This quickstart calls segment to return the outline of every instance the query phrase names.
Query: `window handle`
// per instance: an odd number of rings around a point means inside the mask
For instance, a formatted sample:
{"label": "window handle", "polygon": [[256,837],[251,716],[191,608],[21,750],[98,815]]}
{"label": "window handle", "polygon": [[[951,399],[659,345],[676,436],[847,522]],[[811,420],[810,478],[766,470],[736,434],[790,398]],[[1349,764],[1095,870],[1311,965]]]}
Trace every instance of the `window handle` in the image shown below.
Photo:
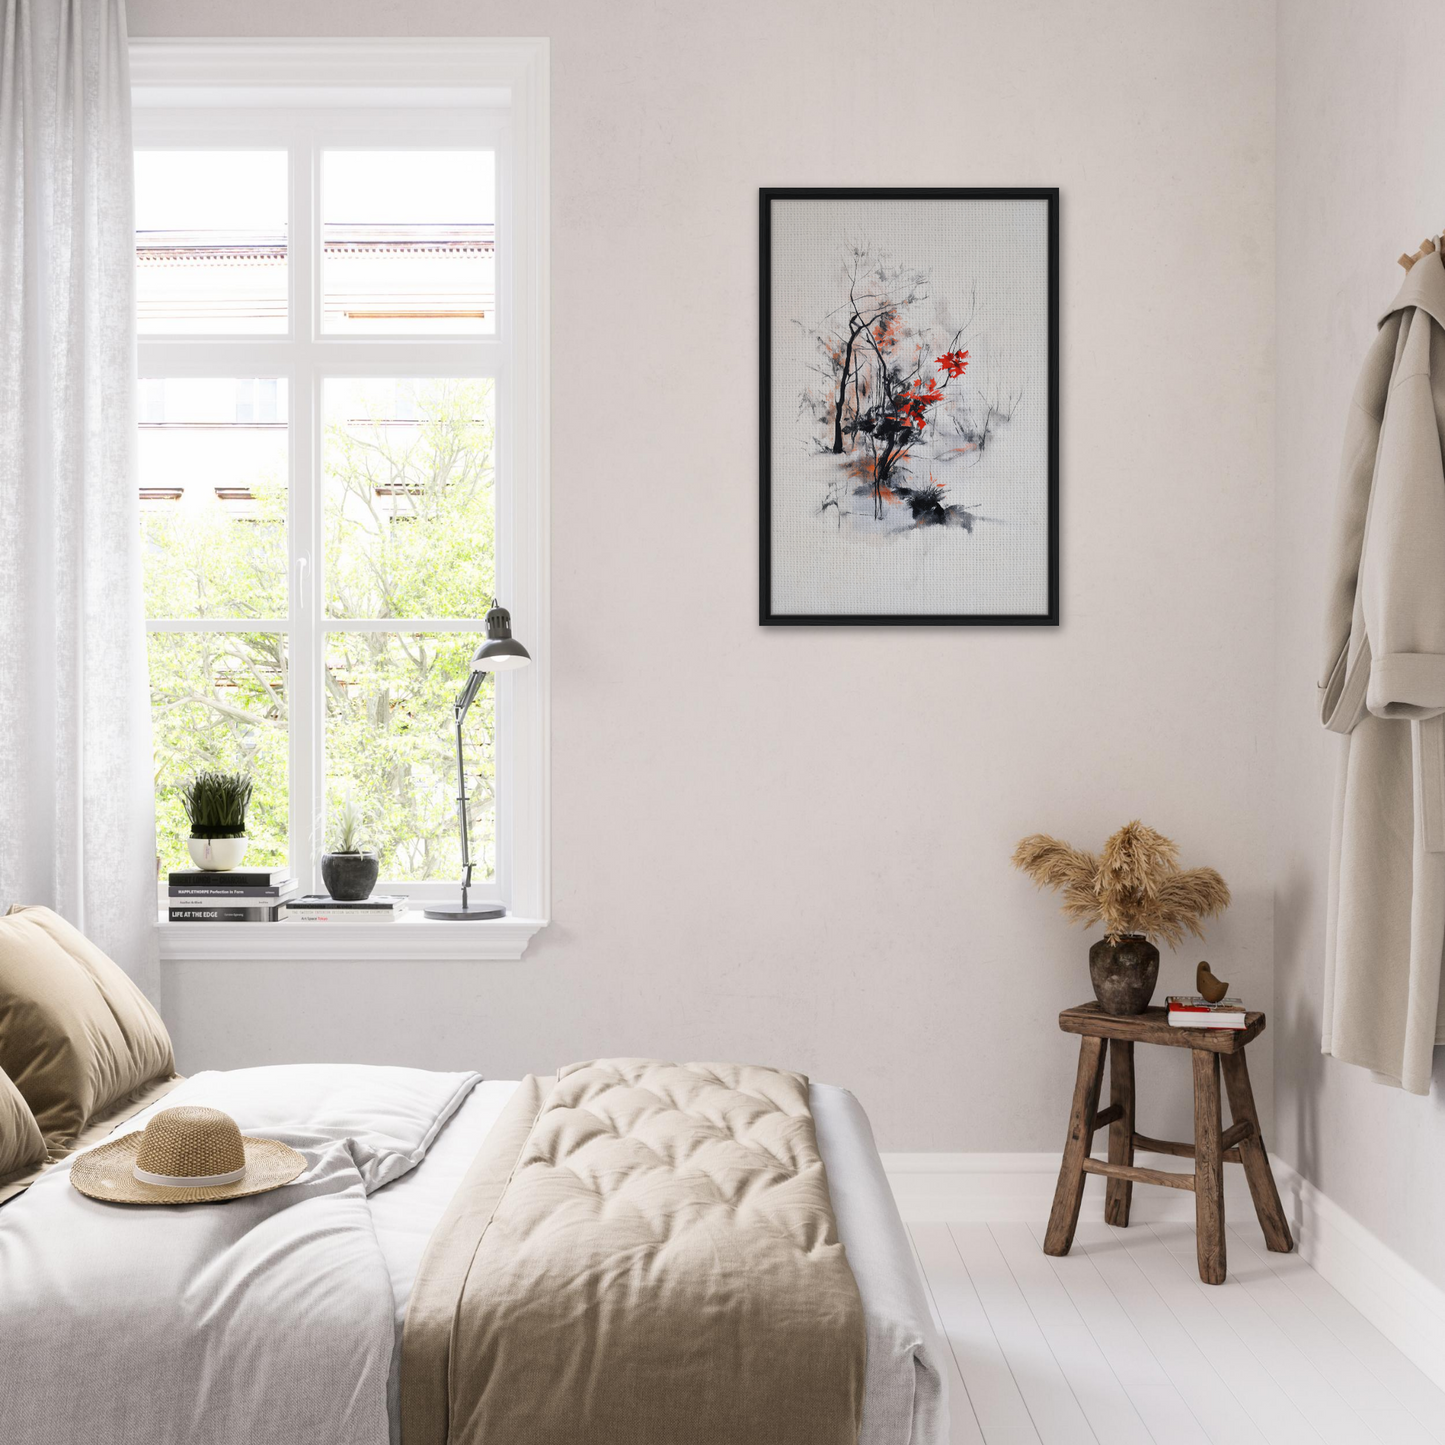
{"label": "window handle", "polygon": [[306,580],[309,560],[306,554],[301,554],[297,557],[296,572],[296,586],[297,590],[296,609],[298,613],[306,611],[307,600]]}

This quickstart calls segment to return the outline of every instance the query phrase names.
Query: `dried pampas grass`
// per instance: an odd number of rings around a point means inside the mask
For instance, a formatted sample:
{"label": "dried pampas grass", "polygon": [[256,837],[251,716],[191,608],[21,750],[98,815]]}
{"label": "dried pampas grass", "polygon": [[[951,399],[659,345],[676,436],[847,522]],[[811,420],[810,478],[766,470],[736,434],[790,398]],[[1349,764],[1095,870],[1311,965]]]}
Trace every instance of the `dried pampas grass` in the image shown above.
{"label": "dried pampas grass", "polygon": [[1110,837],[1099,856],[1044,834],[1030,835],[1019,842],[1011,860],[1040,886],[1060,891],[1065,916],[1085,926],[1102,922],[1111,942],[1132,933],[1180,946],[1187,931],[1203,938],[1202,921],[1223,911],[1232,899],[1224,879],[1212,868],[1179,869],[1177,844],[1136,819]]}
{"label": "dried pampas grass", "polygon": [[1063,894],[1062,909],[1071,920],[1086,924],[1098,918],[1098,899],[1096,885],[1101,862],[1097,856],[1046,835],[1033,835],[1020,841],[1013,855],[1013,865],[1028,873],[1040,887],[1047,886]]}

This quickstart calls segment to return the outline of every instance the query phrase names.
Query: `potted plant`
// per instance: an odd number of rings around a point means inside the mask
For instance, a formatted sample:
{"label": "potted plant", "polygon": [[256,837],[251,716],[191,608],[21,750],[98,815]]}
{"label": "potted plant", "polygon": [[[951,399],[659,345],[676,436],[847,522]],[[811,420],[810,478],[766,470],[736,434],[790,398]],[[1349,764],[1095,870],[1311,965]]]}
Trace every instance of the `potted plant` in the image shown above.
{"label": "potted plant", "polygon": [[1147,1010],[1157,979],[1160,953],[1152,940],[1160,938],[1177,948],[1188,930],[1202,939],[1202,920],[1220,912],[1230,904],[1230,890],[1221,876],[1211,868],[1179,869],[1176,843],[1136,819],[1108,838],[1099,856],[1046,835],[1032,835],[1020,841],[1011,861],[1040,885],[1062,892],[1065,917],[1085,925],[1103,923],[1107,933],[1090,947],[1090,972],[1096,996],[1106,1013],[1134,1016]]}
{"label": "potted plant", "polygon": [[332,849],[321,857],[321,873],[329,896],[336,901],[359,902],[368,898],[376,884],[379,872],[379,853],[364,846],[361,816],[349,797],[338,814],[332,838]]}
{"label": "potted plant", "polygon": [[204,771],[195,775],[182,789],[182,802],[191,825],[188,847],[192,859],[199,868],[212,871],[223,871],[235,868],[243,861],[248,845],[245,829],[245,815],[252,793],[252,780],[245,775]]}

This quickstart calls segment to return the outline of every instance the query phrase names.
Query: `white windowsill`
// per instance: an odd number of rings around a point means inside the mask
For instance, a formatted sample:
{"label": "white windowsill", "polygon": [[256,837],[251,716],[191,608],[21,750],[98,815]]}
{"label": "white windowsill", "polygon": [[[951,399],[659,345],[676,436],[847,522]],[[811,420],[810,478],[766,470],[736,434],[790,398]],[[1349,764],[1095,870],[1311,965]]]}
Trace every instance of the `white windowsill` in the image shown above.
{"label": "white windowsill", "polygon": [[174,923],[159,920],[157,930],[160,958],[167,960],[283,959],[290,960],[516,960],[522,958],[532,937],[546,925],[547,920],[509,916],[490,920],[454,922],[424,919],[420,900],[403,918],[393,923]]}

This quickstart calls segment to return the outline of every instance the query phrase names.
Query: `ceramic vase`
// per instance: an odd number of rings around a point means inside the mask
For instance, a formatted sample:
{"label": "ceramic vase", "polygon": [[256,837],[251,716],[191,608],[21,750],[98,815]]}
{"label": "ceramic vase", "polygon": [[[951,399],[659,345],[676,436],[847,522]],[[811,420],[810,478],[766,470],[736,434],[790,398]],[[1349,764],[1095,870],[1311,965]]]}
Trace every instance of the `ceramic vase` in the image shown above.
{"label": "ceramic vase", "polygon": [[1126,935],[1115,941],[1101,939],[1091,946],[1089,954],[1090,974],[1096,996],[1104,1012],[1118,1016],[1140,1015],[1148,1008],[1156,985],[1160,958],[1158,949],[1142,935]]}
{"label": "ceramic vase", "polygon": [[188,848],[191,858],[198,868],[209,871],[226,871],[238,867],[243,860],[250,840],[244,836],[209,838],[192,837],[188,838]]}
{"label": "ceramic vase", "polygon": [[321,857],[321,873],[329,896],[336,901],[358,902],[368,899],[377,881],[379,872],[379,855],[372,853],[327,853]]}

